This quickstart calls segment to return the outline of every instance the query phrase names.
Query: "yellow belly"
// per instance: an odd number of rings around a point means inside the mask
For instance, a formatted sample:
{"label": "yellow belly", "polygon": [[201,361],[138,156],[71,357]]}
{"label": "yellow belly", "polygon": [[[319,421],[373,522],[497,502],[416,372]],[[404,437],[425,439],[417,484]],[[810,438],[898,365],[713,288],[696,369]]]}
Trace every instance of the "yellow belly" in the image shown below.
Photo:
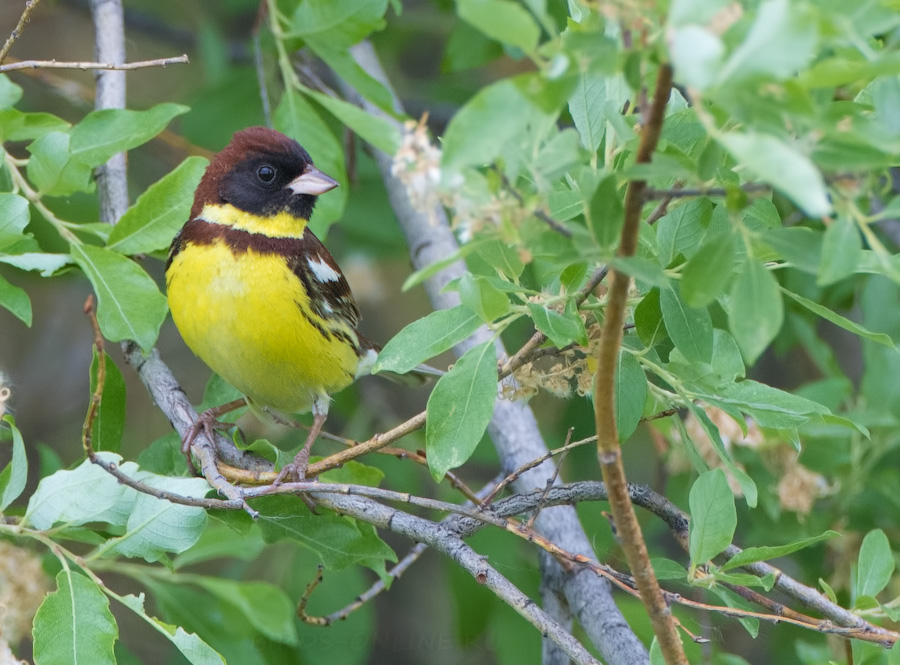
{"label": "yellow belly", "polygon": [[309,312],[319,327],[339,326],[339,330],[354,337],[356,333],[349,326],[325,321],[312,314],[307,306],[308,298],[298,278],[288,269],[283,258],[275,254],[260,254],[251,250],[236,256],[220,240],[211,245],[190,245],[177,254],[167,272],[168,301],[174,321],[187,345],[214,371],[254,402],[280,410],[294,412],[308,410],[316,398],[338,391],[353,382],[359,359],[353,347],[332,335],[327,339],[300,310]]}

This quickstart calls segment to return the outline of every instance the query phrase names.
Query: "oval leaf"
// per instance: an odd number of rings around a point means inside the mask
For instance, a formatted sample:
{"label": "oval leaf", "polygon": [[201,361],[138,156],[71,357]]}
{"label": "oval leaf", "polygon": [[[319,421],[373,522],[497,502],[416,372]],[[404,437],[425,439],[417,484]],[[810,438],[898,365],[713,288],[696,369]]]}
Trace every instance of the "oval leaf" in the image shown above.
{"label": "oval leaf", "polygon": [[167,311],[166,301],[154,282],[144,270],[134,262],[118,253],[88,245],[72,243],[70,247],[73,259],[82,269],[93,285],[98,301],[97,311],[99,324],[104,336],[111,341],[135,340],[146,352],[153,346]]}
{"label": "oval leaf", "polygon": [[425,361],[451,348],[471,335],[481,324],[481,319],[469,308],[461,305],[451,309],[434,311],[425,317],[408,325],[390,340],[380,352],[371,372],[390,371],[402,374],[409,371]]}
{"label": "oval leaf", "polygon": [[167,248],[175,234],[188,219],[195,192],[209,161],[200,157],[188,157],[177,168],[149,187],[125,213],[111,231],[107,247],[123,254],[147,253]]}
{"label": "oval leaf", "polygon": [[449,470],[459,466],[469,459],[483,435],[492,416],[498,381],[494,341],[490,340],[470,349],[459,360],[437,383],[427,402],[426,443],[428,465],[433,477],[438,481]]}
{"label": "oval leaf", "polygon": [[77,573],[69,568],[59,572],[56,578],[57,590],[46,597],[35,615],[33,632],[35,665],[54,665],[64,663],[90,663],[94,665],[115,665],[114,644],[118,634],[118,628],[109,607],[109,600],[96,584],[83,574]]}
{"label": "oval leaf", "polygon": [[718,139],[735,158],[762,180],[770,184],[790,198],[810,217],[821,217],[831,212],[831,206],[822,174],[809,158],[790,144],[775,136],[754,132],[732,132],[719,135]]}
{"label": "oval leaf", "polygon": [[146,142],[161,132],[173,118],[190,110],[187,106],[164,102],[145,111],[139,111],[120,109],[105,109],[91,112],[71,130],[69,148],[73,157],[83,164],[94,167],[104,163],[116,153],[134,148]]}
{"label": "oval leaf", "polygon": [[626,441],[636,429],[641,418],[648,391],[647,380],[642,367],[636,357],[624,351],[620,351],[619,360],[616,367],[614,404],[616,424],[620,441]]}
{"label": "oval leaf", "polygon": [[713,347],[713,328],[709,312],[705,307],[696,309],[688,307],[674,289],[662,289],[660,293],[660,305],[667,332],[672,341],[688,362],[698,362],[709,363],[712,357]]}
{"label": "oval leaf", "polygon": [[689,545],[692,566],[696,566],[711,560],[731,544],[737,523],[736,509],[733,494],[730,489],[724,472],[720,469],[714,469],[699,476],[690,491],[689,504],[691,511]]}
{"label": "oval leaf", "polygon": [[773,275],[765,267],[755,260],[749,259],[745,264],[743,270],[736,278],[731,290],[728,312],[729,327],[743,354],[748,365],[753,364],[773,339],[781,328],[783,320],[783,304],[778,284]]}

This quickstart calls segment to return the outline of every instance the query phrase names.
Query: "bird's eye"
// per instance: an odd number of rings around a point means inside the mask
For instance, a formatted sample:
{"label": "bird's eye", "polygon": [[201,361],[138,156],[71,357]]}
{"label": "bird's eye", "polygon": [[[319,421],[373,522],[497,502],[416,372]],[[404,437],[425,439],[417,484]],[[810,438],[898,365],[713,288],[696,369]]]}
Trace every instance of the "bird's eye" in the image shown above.
{"label": "bird's eye", "polygon": [[276,170],[271,166],[267,165],[263,165],[258,167],[257,171],[257,175],[259,179],[265,183],[269,183],[275,178],[276,174]]}

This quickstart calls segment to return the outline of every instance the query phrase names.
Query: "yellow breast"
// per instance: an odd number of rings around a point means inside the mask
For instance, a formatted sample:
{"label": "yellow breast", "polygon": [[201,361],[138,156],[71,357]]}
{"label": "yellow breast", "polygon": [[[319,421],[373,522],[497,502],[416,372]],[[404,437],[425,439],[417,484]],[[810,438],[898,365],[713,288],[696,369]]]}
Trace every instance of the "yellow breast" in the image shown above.
{"label": "yellow breast", "polygon": [[281,255],[248,250],[235,255],[221,239],[209,244],[189,244],[175,255],[167,271],[168,299],[173,318],[186,343],[209,367],[241,392],[259,404],[290,412],[307,411],[316,397],[338,391],[353,382],[359,360],[354,347],[346,342],[348,335],[356,339],[355,330],[339,322],[327,321],[315,315],[309,306],[308,295]]}

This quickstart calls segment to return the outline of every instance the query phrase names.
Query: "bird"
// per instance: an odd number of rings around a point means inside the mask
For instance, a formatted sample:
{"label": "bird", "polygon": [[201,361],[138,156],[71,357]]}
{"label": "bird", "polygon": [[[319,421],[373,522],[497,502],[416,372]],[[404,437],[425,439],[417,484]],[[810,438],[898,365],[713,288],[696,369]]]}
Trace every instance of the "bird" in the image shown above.
{"label": "bird", "polygon": [[[201,414],[183,440],[182,450],[190,462],[190,445],[200,431],[222,426],[217,418],[242,406],[287,413],[312,412],[313,423],[302,449],[278,474],[275,485],[289,476],[296,480],[305,479],[311,448],[326,421],[331,396],[371,370],[380,347],[359,333],[360,314],[347,281],[331,254],[307,225],[318,197],[339,186],[337,181],[316,168],[308,152],[296,140],[266,127],[252,127],[236,132],[228,145],[212,159],[197,188],[188,220],[172,240],[166,265],[167,299],[174,323],[188,347],[209,367],[245,397],[211,409]],[[421,375],[438,372],[427,367]]]}

